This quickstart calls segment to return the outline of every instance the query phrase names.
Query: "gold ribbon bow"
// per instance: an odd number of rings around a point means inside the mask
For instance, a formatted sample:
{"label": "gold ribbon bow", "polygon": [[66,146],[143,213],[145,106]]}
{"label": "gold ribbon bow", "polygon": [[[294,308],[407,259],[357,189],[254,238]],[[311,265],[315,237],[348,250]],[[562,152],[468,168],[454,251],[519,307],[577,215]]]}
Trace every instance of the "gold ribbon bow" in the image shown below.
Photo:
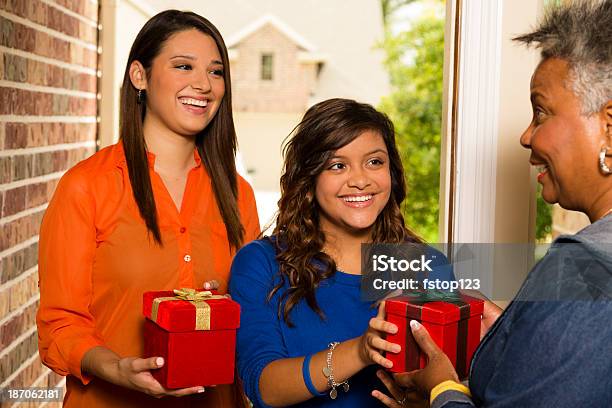
{"label": "gold ribbon bow", "polygon": [[183,300],[194,304],[196,311],[196,317],[195,330],[210,330],[210,321],[211,311],[210,306],[205,300],[228,298],[226,295],[214,295],[209,291],[196,291],[195,289],[187,288],[182,288],[180,289],[173,289],[176,296],[170,297],[158,297],[153,300],[151,318],[155,322],[157,322],[158,311],[161,303],[165,301],[176,300]]}

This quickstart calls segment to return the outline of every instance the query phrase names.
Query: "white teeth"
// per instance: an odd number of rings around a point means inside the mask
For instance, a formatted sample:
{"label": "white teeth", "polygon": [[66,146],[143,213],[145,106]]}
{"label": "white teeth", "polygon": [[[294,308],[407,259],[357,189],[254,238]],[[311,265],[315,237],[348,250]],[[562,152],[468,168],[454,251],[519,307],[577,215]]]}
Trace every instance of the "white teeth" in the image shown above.
{"label": "white teeth", "polygon": [[207,100],[199,100],[191,98],[181,98],[180,101],[183,104],[188,105],[192,105],[202,107],[206,107],[207,105]]}
{"label": "white teeth", "polygon": [[372,197],[372,195],[367,195],[365,196],[358,196],[344,197],[343,199],[348,202],[364,202],[370,200]]}

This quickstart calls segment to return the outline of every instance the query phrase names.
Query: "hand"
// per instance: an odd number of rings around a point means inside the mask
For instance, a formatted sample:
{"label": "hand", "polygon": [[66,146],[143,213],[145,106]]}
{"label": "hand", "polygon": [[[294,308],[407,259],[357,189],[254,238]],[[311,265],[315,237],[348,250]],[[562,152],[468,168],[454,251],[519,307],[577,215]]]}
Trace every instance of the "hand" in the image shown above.
{"label": "hand", "polygon": [[491,301],[485,298],[484,301],[484,308],[481,325],[480,335],[480,339],[482,339],[493,325],[498,318],[502,314],[503,310]]}
{"label": "hand", "polygon": [[164,359],[160,357],[153,357],[145,359],[133,357],[122,358],[111,350],[103,346],[96,346],[86,352],[81,362],[81,371],[117,385],[139,391],[158,398],[165,396],[174,396],[178,397],[191,394],[204,392],[204,387],[195,387],[169,390],[164,388],[152,375],[150,371],[162,367],[164,363]]}
{"label": "hand", "polygon": [[204,282],[203,287],[205,290],[215,290],[219,289],[219,284],[216,280],[212,280],[210,281]]}
{"label": "hand", "polygon": [[484,300],[484,307],[481,325],[480,328],[480,339],[482,339],[493,325],[502,313],[503,309],[499,307],[480,292],[476,290],[462,290],[462,293],[470,296],[476,298]]}
{"label": "hand", "polygon": [[359,339],[359,355],[362,361],[365,365],[369,365],[375,363],[387,368],[391,368],[393,364],[380,353],[384,351],[395,353],[401,352],[401,346],[397,344],[388,342],[382,338],[385,333],[392,334],[397,333],[398,329],[396,325],[385,321],[385,302],[381,302],[378,311],[377,316],[370,320],[368,329]]}
{"label": "hand", "polygon": [[205,388],[200,386],[180,389],[166,389],[153,377],[150,370],[161,368],[164,363],[164,359],[160,357],[153,357],[144,359],[140,358],[129,357],[118,360],[117,364],[118,384],[147,394],[157,398],[168,396],[179,397],[196,393],[204,392]]}
{"label": "hand", "polygon": [[437,385],[448,380],[459,382],[455,369],[447,356],[436,344],[422,325],[413,319],[410,323],[412,333],[420,349],[427,355],[428,360],[426,368],[405,373],[395,374],[395,381],[400,385],[406,388],[415,388],[421,391],[424,395],[429,395],[432,389]]}
{"label": "hand", "polygon": [[392,408],[410,407],[419,408],[425,408],[429,407],[429,402],[427,396],[422,394],[414,389],[406,389],[402,387],[388,374],[383,370],[378,370],[377,375],[389,391],[391,395],[391,397],[377,390],[372,391],[372,396],[376,398],[386,406]]}

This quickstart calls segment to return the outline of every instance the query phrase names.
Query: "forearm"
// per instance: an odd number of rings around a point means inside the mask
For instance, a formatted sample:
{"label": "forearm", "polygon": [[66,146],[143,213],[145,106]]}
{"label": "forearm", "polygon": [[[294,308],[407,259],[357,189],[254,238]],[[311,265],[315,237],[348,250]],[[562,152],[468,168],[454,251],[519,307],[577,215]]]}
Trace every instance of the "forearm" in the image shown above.
{"label": "forearm", "polygon": [[[299,357],[276,360],[266,366],[262,372],[259,384],[259,390],[263,401],[267,404],[273,406],[281,406],[292,405],[314,397],[307,388],[302,377],[302,365],[305,357]],[[332,361],[333,375],[336,383],[340,383],[346,380],[367,366],[368,364],[360,353],[359,343],[361,338],[355,338],[341,343],[333,350]],[[330,350],[326,349],[313,355],[310,361],[309,368],[310,378],[317,391],[323,392],[329,389],[328,380],[323,373],[323,368],[327,366],[327,355]]]}

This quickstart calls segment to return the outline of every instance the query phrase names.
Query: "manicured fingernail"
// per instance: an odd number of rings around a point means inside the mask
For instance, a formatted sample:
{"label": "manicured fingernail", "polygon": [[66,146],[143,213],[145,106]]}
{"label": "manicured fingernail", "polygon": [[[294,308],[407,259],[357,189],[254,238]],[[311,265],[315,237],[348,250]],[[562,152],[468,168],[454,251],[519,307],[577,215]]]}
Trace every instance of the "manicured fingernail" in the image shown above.
{"label": "manicured fingernail", "polygon": [[421,328],[421,324],[417,321],[416,320],[412,320],[411,319],[410,324],[411,329],[416,330],[420,329]]}
{"label": "manicured fingernail", "polygon": [[399,328],[395,325],[392,325],[390,328],[390,332],[394,334],[397,333],[398,329]]}
{"label": "manicured fingernail", "polygon": [[395,345],[392,347],[392,351],[396,353],[399,353],[401,350],[401,346],[399,345]]}
{"label": "manicured fingernail", "polygon": [[158,357],[156,360],[156,365],[159,367],[163,366],[164,362],[164,359],[162,357]]}
{"label": "manicured fingernail", "polygon": [[196,392],[201,393],[205,392],[205,388],[203,387],[199,389],[197,389],[199,390]]}
{"label": "manicured fingernail", "polygon": [[211,286],[210,283],[206,282],[204,285],[204,289],[210,289]]}

